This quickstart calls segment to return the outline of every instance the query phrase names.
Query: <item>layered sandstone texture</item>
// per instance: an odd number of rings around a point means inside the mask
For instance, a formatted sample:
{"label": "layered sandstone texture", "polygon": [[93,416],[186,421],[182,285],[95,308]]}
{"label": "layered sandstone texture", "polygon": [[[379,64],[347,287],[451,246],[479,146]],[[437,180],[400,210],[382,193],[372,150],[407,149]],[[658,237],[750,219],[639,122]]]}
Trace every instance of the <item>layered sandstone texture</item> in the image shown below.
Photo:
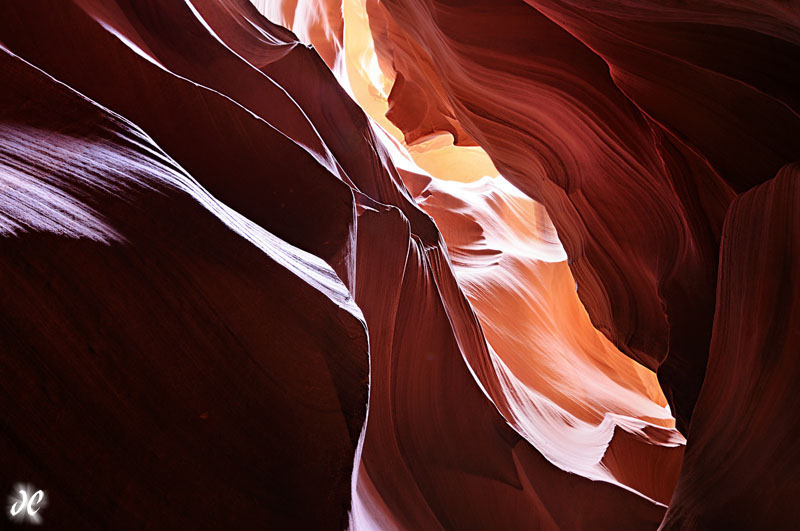
{"label": "layered sandstone texture", "polygon": [[800,373],[800,7],[791,2],[732,0],[686,3],[622,0],[11,0],[0,2],[0,392],[0,477],[39,485],[49,494],[43,521],[59,528],[114,529],[791,529],[800,518],[795,500],[800,494],[800,405],[794,388]]}

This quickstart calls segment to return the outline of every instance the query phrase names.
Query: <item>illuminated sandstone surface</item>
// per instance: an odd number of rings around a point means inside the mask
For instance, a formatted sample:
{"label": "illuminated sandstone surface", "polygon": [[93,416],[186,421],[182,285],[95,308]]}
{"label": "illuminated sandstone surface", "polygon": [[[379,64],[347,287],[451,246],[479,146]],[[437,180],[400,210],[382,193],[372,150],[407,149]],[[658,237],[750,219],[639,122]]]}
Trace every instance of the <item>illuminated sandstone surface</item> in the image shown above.
{"label": "illuminated sandstone surface", "polygon": [[791,528],[797,517],[797,378],[798,172],[800,16],[796,6],[779,2],[721,1],[673,6],[658,2],[555,0],[164,0],[15,0],[0,4],[0,233],[3,239],[0,337],[4,407],[0,467],[12,478],[43,486],[50,496],[44,522],[74,528],[641,529]]}

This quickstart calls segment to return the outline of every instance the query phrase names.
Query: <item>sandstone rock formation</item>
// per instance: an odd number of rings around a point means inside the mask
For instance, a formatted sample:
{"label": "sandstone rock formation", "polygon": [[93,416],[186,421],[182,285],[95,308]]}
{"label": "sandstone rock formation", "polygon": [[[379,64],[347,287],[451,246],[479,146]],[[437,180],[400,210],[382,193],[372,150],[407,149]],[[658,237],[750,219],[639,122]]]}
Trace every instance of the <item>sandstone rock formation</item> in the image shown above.
{"label": "sandstone rock formation", "polygon": [[1,468],[10,481],[34,482],[49,493],[44,523],[61,528],[642,529],[791,528],[796,519],[798,421],[792,387],[798,376],[798,192],[800,12],[792,3],[725,0],[683,5],[654,2],[559,0],[13,0],[0,3],[0,272]]}

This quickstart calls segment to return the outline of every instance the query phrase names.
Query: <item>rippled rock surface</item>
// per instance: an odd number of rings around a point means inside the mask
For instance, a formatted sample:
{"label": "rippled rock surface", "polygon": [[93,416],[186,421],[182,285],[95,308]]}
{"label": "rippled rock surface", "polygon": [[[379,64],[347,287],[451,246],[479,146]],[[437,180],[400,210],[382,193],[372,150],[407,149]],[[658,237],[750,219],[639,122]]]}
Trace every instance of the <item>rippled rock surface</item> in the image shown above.
{"label": "rippled rock surface", "polygon": [[43,521],[58,528],[317,529],[790,529],[797,518],[797,350],[798,207],[800,11],[792,3],[727,1],[674,5],[647,1],[515,0],[452,2],[433,0],[13,0],[0,3],[0,187],[0,397],[0,469],[10,482],[31,482],[48,493]]}

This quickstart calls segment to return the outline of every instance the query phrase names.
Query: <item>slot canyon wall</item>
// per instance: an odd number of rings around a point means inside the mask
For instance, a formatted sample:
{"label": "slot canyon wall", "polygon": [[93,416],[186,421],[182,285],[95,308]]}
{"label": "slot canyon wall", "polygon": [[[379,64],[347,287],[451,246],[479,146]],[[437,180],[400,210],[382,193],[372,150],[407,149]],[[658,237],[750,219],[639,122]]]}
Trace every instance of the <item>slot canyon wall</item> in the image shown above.
{"label": "slot canyon wall", "polygon": [[800,494],[800,407],[794,387],[800,376],[800,4],[735,0],[696,2],[542,0],[9,0],[0,2],[0,270],[1,489],[27,482],[47,491],[42,522],[60,529],[793,529],[800,517],[794,501]]}

